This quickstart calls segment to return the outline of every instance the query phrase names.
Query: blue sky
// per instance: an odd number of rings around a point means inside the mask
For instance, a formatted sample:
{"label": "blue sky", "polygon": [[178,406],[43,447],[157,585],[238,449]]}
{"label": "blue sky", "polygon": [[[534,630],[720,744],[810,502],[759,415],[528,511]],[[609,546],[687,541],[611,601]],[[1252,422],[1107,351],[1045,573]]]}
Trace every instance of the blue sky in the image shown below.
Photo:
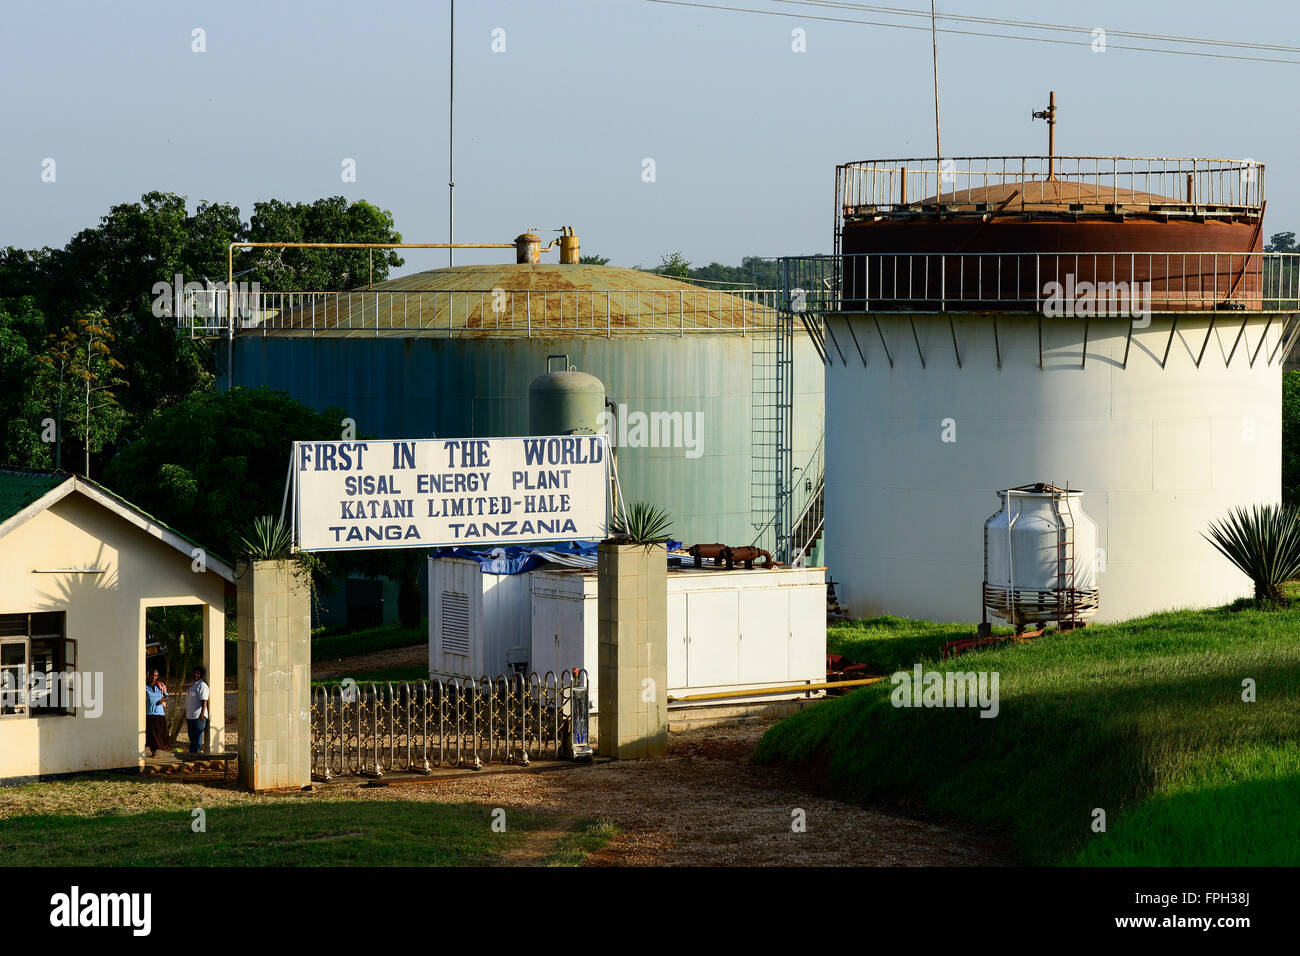
{"label": "blue sky", "polygon": [[[600,252],[621,265],[651,265],[674,249],[698,263],[830,250],[834,165],[849,160],[930,154],[934,146],[929,32],[816,21],[814,7],[780,17],[735,14],[632,0],[459,0],[457,7],[456,233],[458,241],[505,242],[528,226],[575,225],[585,252]],[[1,23],[0,245],[59,245],[117,204],[155,188],[238,205],[246,218],[257,199],[304,200],[339,194],[388,207],[407,241],[445,241],[447,232],[447,0],[408,2],[126,0],[120,3],[5,0]],[[1121,51],[1095,54],[1089,48],[940,34],[939,57],[944,153],[959,155],[1045,153],[1046,128],[1028,118],[1055,88],[1060,108],[1058,153],[1250,158],[1268,163],[1266,233],[1300,229],[1300,131],[1292,108],[1300,66]],[[941,0],[940,11],[1212,38],[1300,45],[1300,6],[1293,2],[998,2]],[[407,270],[445,265],[446,253],[409,254]],[[794,28],[806,29],[806,53],[791,51]],[[356,161],[356,183],[341,182],[341,163]],[[461,254],[457,261],[502,261],[498,253]],[[775,8],[768,0],[714,0],[737,6]],[[56,182],[41,182],[45,158],[56,160]],[[206,53],[191,51],[194,29],[205,30]],[[643,159],[655,160],[656,182],[642,182]],[[491,50],[496,28],[505,30],[505,53]],[[893,0],[892,6],[928,8],[923,0]]]}

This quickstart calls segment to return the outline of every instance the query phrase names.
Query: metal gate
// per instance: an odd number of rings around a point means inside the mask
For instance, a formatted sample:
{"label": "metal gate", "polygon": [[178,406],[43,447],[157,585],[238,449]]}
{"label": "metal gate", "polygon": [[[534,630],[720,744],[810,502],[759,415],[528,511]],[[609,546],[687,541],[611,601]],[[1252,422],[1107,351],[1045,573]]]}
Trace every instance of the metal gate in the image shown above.
{"label": "metal gate", "polygon": [[342,775],[380,776],[385,772],[429,773],[437,766],[479,767],[494,761],[527,765],[533,759],[587,758],[592,753],[588,731],[588,672],[580,669],[575,672],[537,674],[376,684],[348,682],[330,688],[316,687],[312,694],[311,735],[312,777],[325,780]]}

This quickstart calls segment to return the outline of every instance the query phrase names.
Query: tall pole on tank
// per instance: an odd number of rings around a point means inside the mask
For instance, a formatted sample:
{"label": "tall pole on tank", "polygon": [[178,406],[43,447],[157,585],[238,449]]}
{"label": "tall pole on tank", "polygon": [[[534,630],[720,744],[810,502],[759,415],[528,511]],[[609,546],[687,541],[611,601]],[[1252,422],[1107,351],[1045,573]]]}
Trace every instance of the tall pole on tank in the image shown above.
{"label": "tall pole on tank", "polygon": [[1056,124],[1056,107],[1054,90],[1049,92],[1049,107],[1045,110],[1032,112],[1032,118],[1046,120],[1049,128],[1049,162],[1047,176],[1049,181],[1054,179],[1054,128]]}
{"label": "tall pole on tank", "polygon": [[942,170],[940,136],[939,101],[939,94],[937,64],[937,34],[935,0],[931,0],[932,28],[932,54],[934,85],[936,144],[936,212],[939,212],[942,183]]}
{"label": "tall pole on tank", "polygon": [[1049,162],[1048,179],[1054,178],[1054,134],[1056,122],[1056,110],[1055,95],[1054,91],[1049,91],[1048,125],[1049,129]]}
{"label": "tall pole on tank", "polygon": [[[454,54],[454,16],[455,0],[450,0],[449,51],[449,234],[448,243],[454,245]],[[449,266],[454,265],[454,247],[448,249],[449,257]]]}

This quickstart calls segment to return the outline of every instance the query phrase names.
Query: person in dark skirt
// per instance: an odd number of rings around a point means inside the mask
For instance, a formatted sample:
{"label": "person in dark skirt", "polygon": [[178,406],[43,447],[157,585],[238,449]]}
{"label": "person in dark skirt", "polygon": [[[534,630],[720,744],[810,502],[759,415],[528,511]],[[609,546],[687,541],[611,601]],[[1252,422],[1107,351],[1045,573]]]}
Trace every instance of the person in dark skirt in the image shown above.
{"label": "person in dark skirt", "polygon": [[156,756],[159,750],[168,750],[168,734],[164,703],[169,696],[166,687],[159,679],[159,672],[154,669],[149,672],[145,689],[146,705],[146,731],[147,745],[151,756]]}

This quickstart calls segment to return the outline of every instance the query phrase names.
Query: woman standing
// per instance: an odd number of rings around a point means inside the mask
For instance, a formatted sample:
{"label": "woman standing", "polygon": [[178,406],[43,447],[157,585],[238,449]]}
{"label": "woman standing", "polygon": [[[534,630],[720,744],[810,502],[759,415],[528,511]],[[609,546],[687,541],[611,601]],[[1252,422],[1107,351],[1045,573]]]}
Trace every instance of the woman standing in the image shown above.
{"label": "woman standing", "polygon": [[145,689],[146,705],[146,729],[147,745],[151,757],[156,756],[158,750],[166,750],[168,746],[168,735],[164,704],[165,700],[170,696],[165,685],[160,682],[158,669],[154,669],[149,672]]}

